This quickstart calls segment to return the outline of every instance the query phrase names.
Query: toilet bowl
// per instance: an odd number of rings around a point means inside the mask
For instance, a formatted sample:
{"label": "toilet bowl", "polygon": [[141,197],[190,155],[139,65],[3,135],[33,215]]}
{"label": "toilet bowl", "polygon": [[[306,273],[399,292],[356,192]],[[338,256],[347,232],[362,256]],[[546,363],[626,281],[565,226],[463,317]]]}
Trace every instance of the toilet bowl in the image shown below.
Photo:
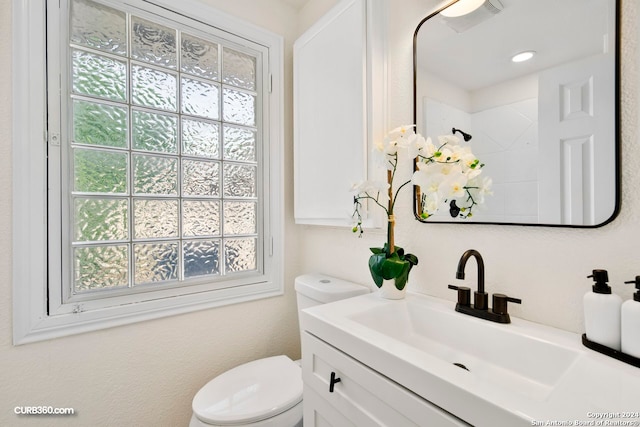
{"label": "toilet bowl", "polygon": [[[210,381],[198,391],[192,402],[193,413],[189,427],[220,427],[225,426],[248,427],[302,427],[302,403],[303,384],[300,364],[283,355],[248,362],[223,373]],[[299,276],[295,282],[298,310],[367,293],[369,289],[361,285],[317,273]]]}

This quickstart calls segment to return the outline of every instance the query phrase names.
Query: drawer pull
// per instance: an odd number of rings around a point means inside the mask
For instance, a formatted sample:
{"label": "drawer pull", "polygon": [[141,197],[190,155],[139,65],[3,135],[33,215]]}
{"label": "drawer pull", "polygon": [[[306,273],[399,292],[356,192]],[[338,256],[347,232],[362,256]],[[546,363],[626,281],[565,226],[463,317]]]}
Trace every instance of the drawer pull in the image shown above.
{"label": "drawer pull", "polygon": [[331,372],[330,382],[329,387],[329,392],[332,393],[334,392],[334,387],[336,383],[341,382],[341,378],[336,378],[336,374],[335,372]]}

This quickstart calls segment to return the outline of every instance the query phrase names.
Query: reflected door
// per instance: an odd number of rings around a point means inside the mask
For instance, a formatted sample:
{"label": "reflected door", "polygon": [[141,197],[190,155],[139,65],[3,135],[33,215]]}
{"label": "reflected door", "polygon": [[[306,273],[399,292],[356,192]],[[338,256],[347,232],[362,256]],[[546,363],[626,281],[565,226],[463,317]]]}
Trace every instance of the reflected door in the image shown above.
{"label": "reflected door", "polygon": [[609,217],[615,206],[615,154],[611,149],[611,143],[615,138],[615,95],[609,88],[613,85],[615,74],[609,55],[599,55],[577,62],[540,72],[539,85],[540,105],[545,107],[539,110],[540,127],[539,150],[539,217],[542,223],[591,225],[601,223]]}

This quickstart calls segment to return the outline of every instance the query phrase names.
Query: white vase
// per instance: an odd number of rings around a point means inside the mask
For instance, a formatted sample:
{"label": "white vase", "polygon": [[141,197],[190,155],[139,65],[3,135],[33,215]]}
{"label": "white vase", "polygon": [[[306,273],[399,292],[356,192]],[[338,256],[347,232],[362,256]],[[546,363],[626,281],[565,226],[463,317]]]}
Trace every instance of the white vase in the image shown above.
{"label": "white vase", "polygon": [[388,280],[383,280],[382,286],[378,290],[378,295],[382,298],[396,300],[405,298],[406,294],[407,283],[402,290],[398,290],[395,285],[395,279]]}

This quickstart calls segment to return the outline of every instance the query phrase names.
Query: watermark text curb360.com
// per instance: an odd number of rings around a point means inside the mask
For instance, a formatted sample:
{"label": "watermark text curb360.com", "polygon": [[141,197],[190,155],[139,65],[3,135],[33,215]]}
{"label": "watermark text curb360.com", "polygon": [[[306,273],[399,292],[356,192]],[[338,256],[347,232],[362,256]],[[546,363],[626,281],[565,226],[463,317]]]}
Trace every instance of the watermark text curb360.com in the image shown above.
{"label": "watermark text curb360.com", "polygon": [[23,416],[52,415],[57,415],[64,416],[75,415],[75,409],[68,407],[57,407],[45,405],[38,406],[18,406],[14,407],[13,412],[17,415]]}

